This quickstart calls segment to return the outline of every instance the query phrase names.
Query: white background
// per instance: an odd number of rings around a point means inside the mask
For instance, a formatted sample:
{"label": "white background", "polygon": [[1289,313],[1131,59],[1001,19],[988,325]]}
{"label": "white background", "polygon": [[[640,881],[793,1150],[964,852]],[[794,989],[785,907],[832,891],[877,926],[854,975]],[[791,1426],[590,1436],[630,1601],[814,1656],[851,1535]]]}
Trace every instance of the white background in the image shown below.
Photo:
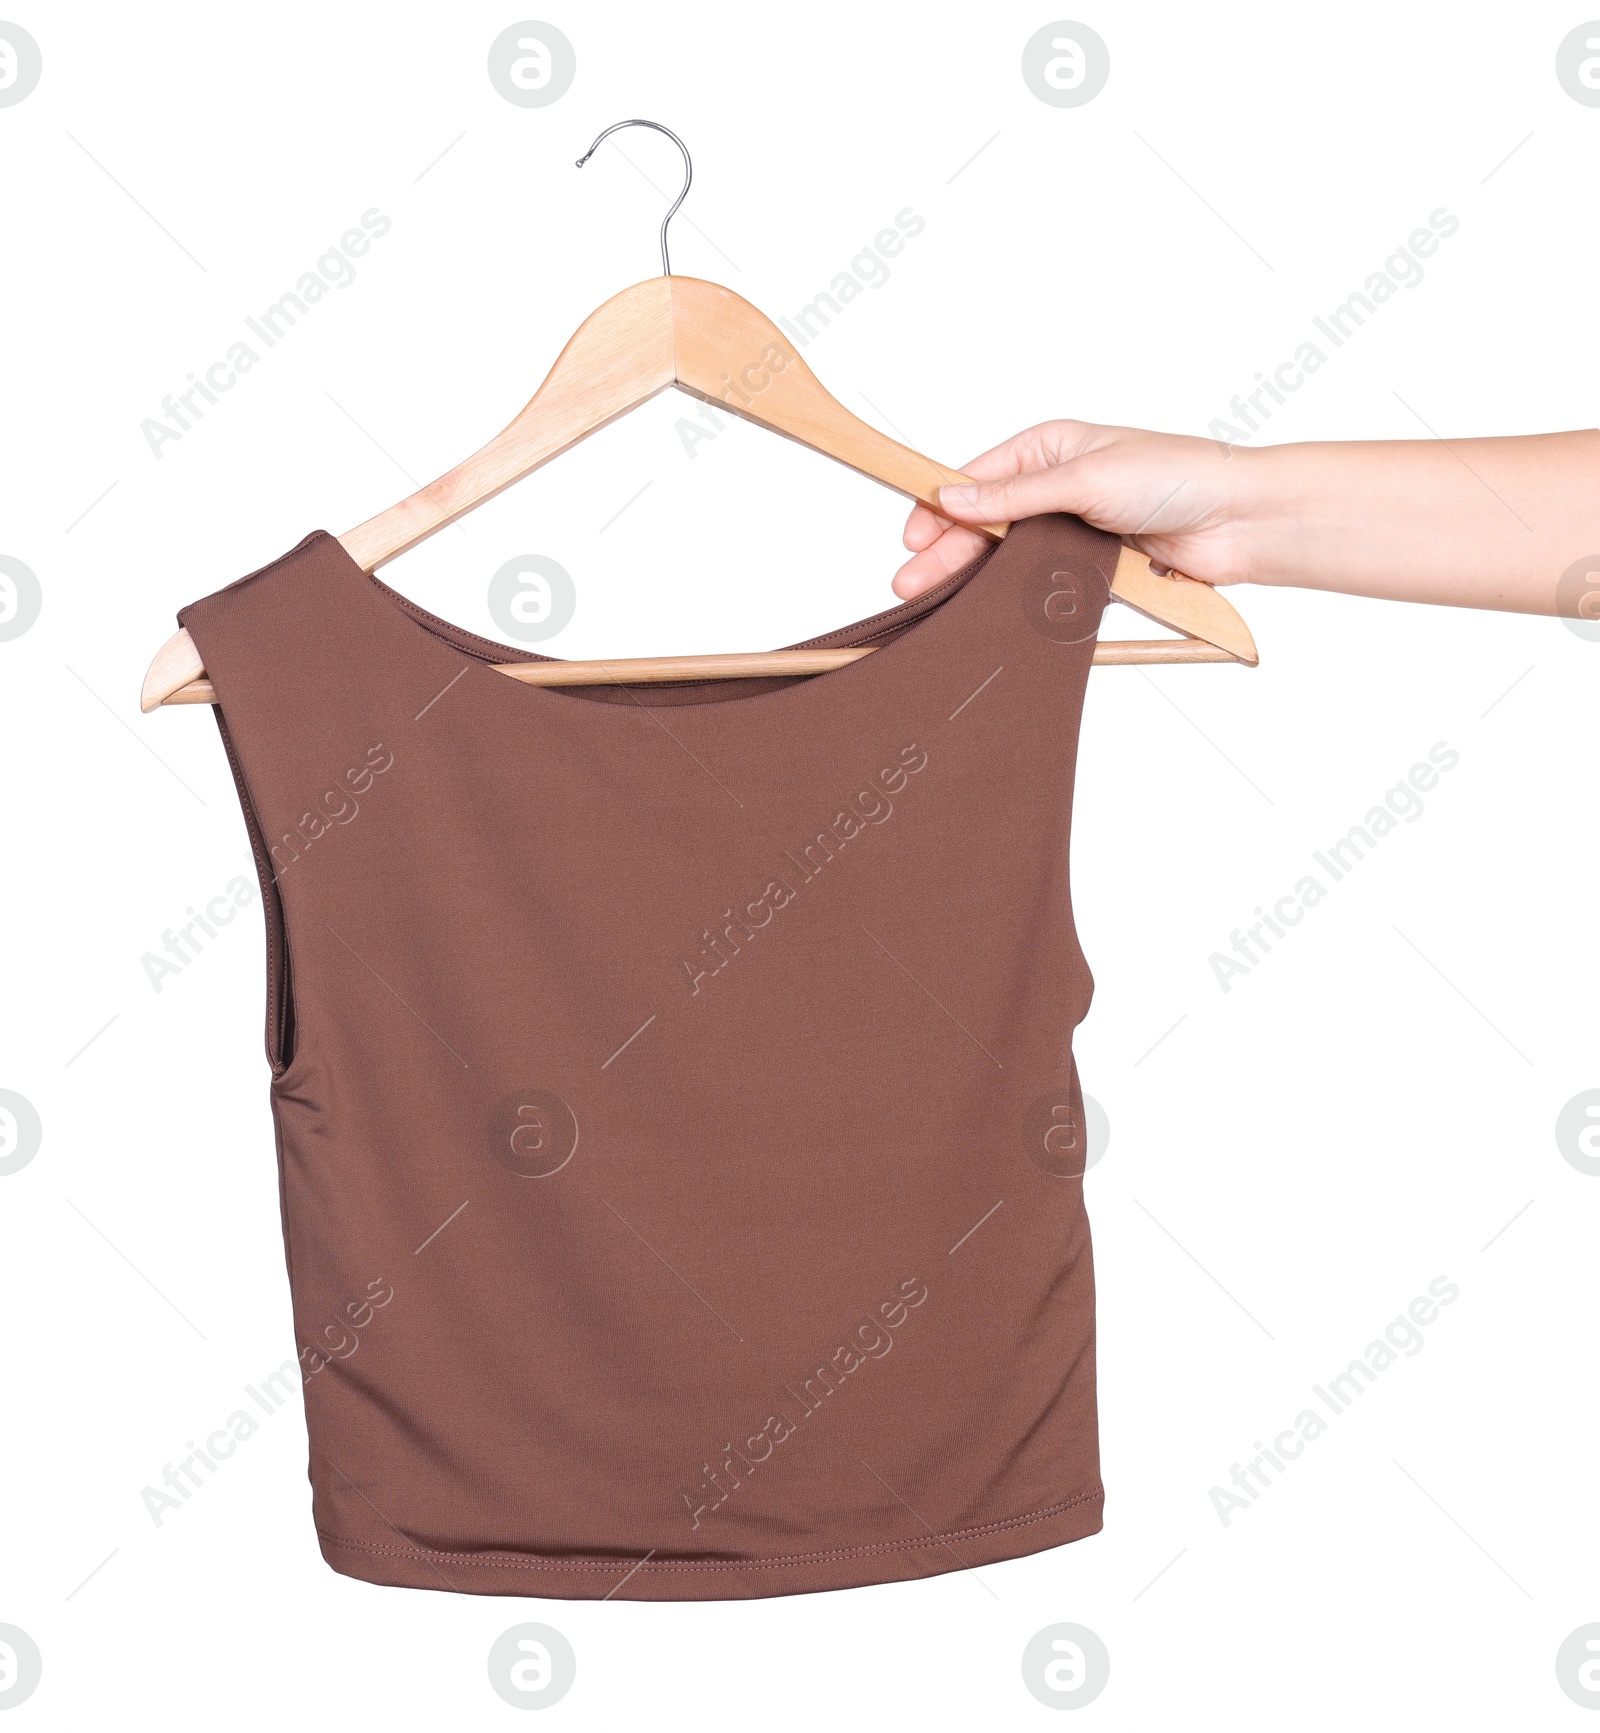
{"label": "white background", "polygon": [[[260,904],[156,994],[140,958],[247,865],[245,835],[211,717],[197,708],[138,714],[139,678],[181,605],[274,558],[316,526],[341,533],[458,461],[512,416],[591,307],[657,268],[656,226],[680,168],[669,143],[639,130],[572,168],[601,126],[636,113],[675,127],[695,152],[696,185],[672,235],[676,269],[726,282],[775,317],[805,304],[906,206],[927,228],[806,354],[826,384],[859,413],[951,463],[1056,414],[1201,433],[1440,206],[1461,221],[1417,288],[1401,293],[1273,418],[1262,438],[1465,436],[1593,426],[1600,389],[1594,337],[1600,114],[1562,92],[1554,52],[1588,4],[1197,7],[1102,0],[1079,14],[1110,46],[1110,83],[1084,108],[1046,107],[1020,77],[1023,42],[1061,13],[1016,5],[429,7],[368,1],[336,7],[26,6],[44,78],[0,123],[6,241],[0,548],[39,575],[40,621],[0,650],[6,778],[3,1076],[44,1118],[40,1156],[0,1184],[0,1299],[6,1320],[0,1615],[39,1643],[46,1673],[17,1725],[492,1726],[516,1719],[485,1678],[490,1642],[521,1619],[554,1623],[578,1652],[577,1685],[549,1718],[567,1726],[1035,1726],[1051,1717],[1022,1687],[1022,1647],[1046,1623],[1085,1623],[1109,1646],[1111,1683],[1082,1718],[1107,1728],[1583,1725],[1554,1678],[1558,1643],[1600,1613],[1596,1582],[1594,1266],[1600,1186],[1560,1157],[1556,1113],[1600,1078],[1594,996],[1596,647],[1556,621],[1236,588],[1262,667],[1096,670],[1086,713],[1073,865],[1078,922],[1099,985],[1078,1058],[1113,1136],[1087,1183],[1098,1258],[1105,1533],[1067,1548],[919,1583],[739,1604],[572,1604],[381,1590],[333,1575],[314,1550],[300,1413],[290,1406],[158,1530],[139,1493],[293,1351],[263,1059]],[[795,447],[737,423],[689,459],[674,425],[693,405],[668,393],[385,571],[396,588],[484,633],[489,574],[528,551],[560,560],[579,592],[555,655],[761,648],[889,606],[903,502]],[[1441,740],[1460,765],[1261,965],[1223,994],[1207,960]],[[157,460],[139,427],[374,205],[393,227],[337,290]],[[1441,1274],[1461,1296],[1291,1470],[1225,1528],[1208,1495]],[[485,74],[490,40],[527,16],[557,23],[578,54],[571,91],[542,110],[509,105]]]}

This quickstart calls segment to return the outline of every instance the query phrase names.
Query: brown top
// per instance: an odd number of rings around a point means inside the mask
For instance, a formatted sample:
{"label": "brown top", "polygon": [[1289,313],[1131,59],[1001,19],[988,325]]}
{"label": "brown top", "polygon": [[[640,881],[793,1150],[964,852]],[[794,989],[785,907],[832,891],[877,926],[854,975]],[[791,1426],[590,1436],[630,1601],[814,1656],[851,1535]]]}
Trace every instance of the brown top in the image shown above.
{"label": "brown top", "polygon": [[681,1600],[754,1597],[922,1577],[1057,1546],[1100,1528],[1090,1237],[1082,1203],[1083,1115],[1070,1041],[1093,990],[1069,904],[1069,826],[1080,709],[1118,544],[1073,517],[1035,518],[928,596],[815,642],[887,644],[876,654],[814,679],[562,690],[523,686],[485,665],[526,656],[432,618],[362,571],[326,533],[181,613],[217,689],[219,721],[261,867],[269,930],[269,1042],[286,1245],[320,1544],[334,1569],[376,1583],[513,1595]]}

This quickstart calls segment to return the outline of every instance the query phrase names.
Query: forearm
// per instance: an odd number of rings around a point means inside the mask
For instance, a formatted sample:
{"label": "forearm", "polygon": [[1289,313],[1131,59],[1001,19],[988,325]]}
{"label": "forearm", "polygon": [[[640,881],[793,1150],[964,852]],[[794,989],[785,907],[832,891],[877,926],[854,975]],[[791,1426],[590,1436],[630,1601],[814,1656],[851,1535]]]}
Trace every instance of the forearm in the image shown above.
{"label": "forearm", "polygon": [[1484,439],[1296,444],[1232,451],[1233,543],[1241,568],[1229,575],[1257,583],[1326,589],[1374,597],[1549,614],[1557,611],[1557,585],[1564,571],[1585,555],[1600,554],[1600,430]]}
{"label": "forearm", "polygon": [[1574,611],[1584,593],[1594,594],[1578,563],[1600,556],[1600,430],[1487,439],[1304,443],[1255,448],[1137,429],[1058,420],[1025,431],[966,466],[973,482],[940,490],[941,515],[919,506],[909,517],[905,540],[913,555],[895,576],[897,594],[914,597],[969,561],[983,546],[975,527],[1055,511],[1071,512],[1133,544],[1157,565],[1218,586],[1246,582],[1339,591],[1372,597],[1543,614]]}

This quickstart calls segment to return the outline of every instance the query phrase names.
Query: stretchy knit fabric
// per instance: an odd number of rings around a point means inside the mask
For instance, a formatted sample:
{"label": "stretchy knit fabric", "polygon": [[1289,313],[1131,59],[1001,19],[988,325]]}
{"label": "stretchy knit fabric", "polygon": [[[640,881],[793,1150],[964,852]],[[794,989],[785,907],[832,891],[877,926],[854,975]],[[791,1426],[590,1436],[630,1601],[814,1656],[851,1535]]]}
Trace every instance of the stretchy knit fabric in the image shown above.
{"label": "stretchy knit fabric", "polygon": [[1068,845],[1080,711],[1118,543],[1068,516],[1033,518],[929,595],[813,643],[875,643],[877,652],[820,678],[553,690],[515,683],[487,664],[532,658],[434,619],[367,574],[325,533],[180,614],[203,657],[262,878],[268,929],[268,1043],[287,1258],[320,1547],[333,1569],[374,1583],[505,1595],[663,1600],[759,1597],[917,1578],[1036,1552],[1099,1530],[1091,1245],[1082,1199],[1085,1118],[1070,1042],[1093,990],[1069,902]]}

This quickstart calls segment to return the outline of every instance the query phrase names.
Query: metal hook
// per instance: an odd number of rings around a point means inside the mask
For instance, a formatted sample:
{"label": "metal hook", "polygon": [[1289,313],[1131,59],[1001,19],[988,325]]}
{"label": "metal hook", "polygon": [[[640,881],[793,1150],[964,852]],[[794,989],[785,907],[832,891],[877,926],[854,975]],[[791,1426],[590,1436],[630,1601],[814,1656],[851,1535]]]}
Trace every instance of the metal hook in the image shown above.
{"label": "metal hook", "polygon": [[612,133],[625,127],[638,126],[647,127],[664,134],[677,145],[684,158],[686,174],[683,188],[663,219],[660,231],[660,242],[664,276],[671,276],[667,239],[668,225],[686,197],[692,182],[692,163],[689,152],[681,139],[667,128],[653,121],[641,119],[629,119],[614,124],[600,133],[583,156],[576,160],[576,166],[581,169],[599,146]]}

